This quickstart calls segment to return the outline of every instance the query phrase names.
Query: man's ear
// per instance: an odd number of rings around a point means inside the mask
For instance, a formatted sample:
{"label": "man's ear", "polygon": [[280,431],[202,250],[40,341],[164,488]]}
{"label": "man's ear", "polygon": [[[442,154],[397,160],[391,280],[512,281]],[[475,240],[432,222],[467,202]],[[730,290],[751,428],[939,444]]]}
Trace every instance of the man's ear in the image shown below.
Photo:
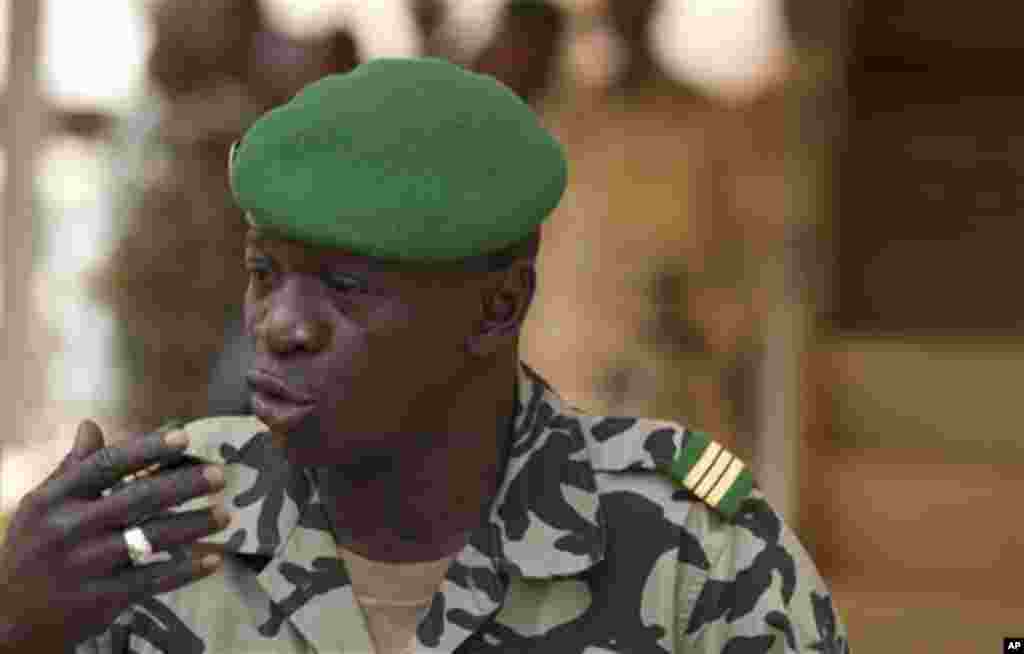
{"label": "man's ear", "polygon": [[494,273],[491,281],[483,287],[481,298],[482,313],[477,331],[471,337],[468,345],[471,352],[478,356],[489,356],[503,347],[514,344],[533,298],[536,287],[536,273],[534,261],[530,259],[519,259],[503,270]]}

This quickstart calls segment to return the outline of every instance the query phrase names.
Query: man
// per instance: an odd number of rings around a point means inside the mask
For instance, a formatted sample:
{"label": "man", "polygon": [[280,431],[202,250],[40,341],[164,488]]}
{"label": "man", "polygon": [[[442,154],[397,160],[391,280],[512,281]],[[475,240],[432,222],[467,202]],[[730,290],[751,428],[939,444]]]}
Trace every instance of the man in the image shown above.
{"label": "man", "polygon": [[[21,503],[0,559],[0,650],[104,652],[630,652],[846,652],[845,632],[823,583],[803,548],[755,488],[744,465],[704,435],[670,422],[587,415],[565,405],[539,375],[518,360],[518,331],[534,294],[539,225],[560,201],[568,175],[563,150],[520,99],[492,79],[435,59],[387,59],[318,81],[255,123],[230,153],[232,193],[249,221],[245,322],[253,341],[253,367],[247,375],[255,415],[207,418],[105,449],[98,427],[86,421],[63,464]],[[147,562],[152,550],[171,560]]]}

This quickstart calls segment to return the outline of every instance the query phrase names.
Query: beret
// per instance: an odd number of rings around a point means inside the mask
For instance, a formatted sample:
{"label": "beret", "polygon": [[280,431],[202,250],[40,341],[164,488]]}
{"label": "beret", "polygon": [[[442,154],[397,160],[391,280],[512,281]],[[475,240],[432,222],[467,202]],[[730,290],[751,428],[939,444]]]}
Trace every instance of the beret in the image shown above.
{"label": "beret", "polygon": [[567,185],[567,162],[561,144],[542,126],[533,110],[511,90],[493,78],[436,58],[381,58],[364,63],[347,73],[330,75],[308,85],[287,103],[262,115],[232,147],[228,162],[231,192],[250,224],[311,245],[342,248],[354,253],[389,260],[425,262],[452,261],[497,251],[528,236],[557,206]]}
{"label": "beret", "polygon": [[531,11],[537,11],[545,13],[549,13],[554,11],[558,11],[558,7],[548,0],[512,0],[506,4],[506,11],[514,14]]}

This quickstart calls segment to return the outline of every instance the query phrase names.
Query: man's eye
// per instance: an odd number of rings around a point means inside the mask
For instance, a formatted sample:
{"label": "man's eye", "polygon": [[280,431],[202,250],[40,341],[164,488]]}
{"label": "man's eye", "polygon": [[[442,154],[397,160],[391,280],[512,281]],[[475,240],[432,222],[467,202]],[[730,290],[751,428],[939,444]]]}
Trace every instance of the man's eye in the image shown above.
{"label": "man's eye", "polygon": [[366,293],[368,290],[366,282],[358,277],[341,273],[331,273],[324,275],[324,280],[331,288],[347,294],[358,293]]}
{"label": "man's eye", "polygon": [[252,280],[258,283],[264,283],[269,280],[272,270],[266,263],[261,262],[251,261],[246,264],[246,268],[251,280]]}

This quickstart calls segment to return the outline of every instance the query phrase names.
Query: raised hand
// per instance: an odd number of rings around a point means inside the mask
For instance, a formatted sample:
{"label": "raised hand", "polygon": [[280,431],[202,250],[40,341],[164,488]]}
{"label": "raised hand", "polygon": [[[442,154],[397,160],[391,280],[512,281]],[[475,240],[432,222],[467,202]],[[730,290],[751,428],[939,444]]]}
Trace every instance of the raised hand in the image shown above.
{"label": "raised hand", "polygon": [[102,432],[93,421],[80,423],[72,450],[44,482],[24,496],[10,522],[0,554],[0,652],[17,651],[62,652],[106,629],[123,610],[144,597],[168,592],[206,576],[220,564],[217,555],[134,566],[123,532],[138,525],[155,552],[187,545],[228,525],[228,516],[222,507],[175,513],[159,513],[188,500],[220,490],[224,482],[221,467],[191,464],[142,476],[127,485],[118,483],[125,477],[161,465],[181,463],[187,443],[186,432],[153,433],[105,448]]}

